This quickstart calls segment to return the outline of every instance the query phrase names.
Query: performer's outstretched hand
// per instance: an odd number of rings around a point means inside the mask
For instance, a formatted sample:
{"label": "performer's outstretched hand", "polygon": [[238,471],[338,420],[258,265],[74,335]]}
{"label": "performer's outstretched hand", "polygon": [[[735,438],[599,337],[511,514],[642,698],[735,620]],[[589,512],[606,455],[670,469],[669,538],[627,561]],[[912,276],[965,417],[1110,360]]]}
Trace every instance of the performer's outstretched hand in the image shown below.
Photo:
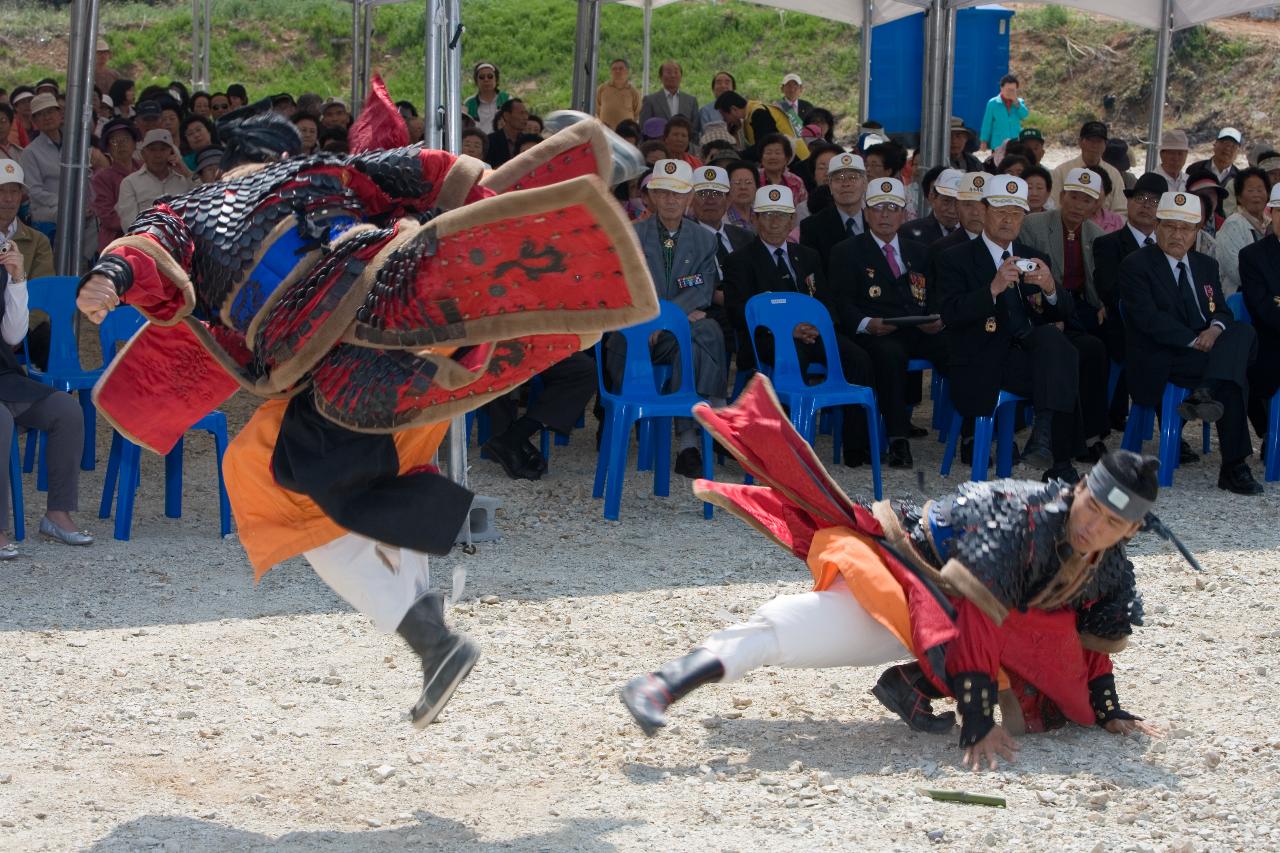
{"label": "performer's outstretched hand", "polygon": [[981,769],[984,759],[993,771],[997,766],[997,754],[1012,763],[1015,759],[1015,753],[1021,748],[1002,726],[997,725],[981,740],[964,751],[962,766],[975,771]]}
{"label": "performer's outstretched hand", "polygon": [[1112,719],[1103,724],[1106,730],[1114,734],[1126,735],[1134,733],[1142,733],[1154,738],[1161,738],[1164,734],[1162,730],[1141,720],[1133,719]]}
{"label": "performer's outstretched hand", "polygon": [[111,281],[102,275],[92,275],[85,282],[78,294],[76,303],[79,310],[92,322],[96,324],[101,324],[109,312],[120,304],[120,300]]}

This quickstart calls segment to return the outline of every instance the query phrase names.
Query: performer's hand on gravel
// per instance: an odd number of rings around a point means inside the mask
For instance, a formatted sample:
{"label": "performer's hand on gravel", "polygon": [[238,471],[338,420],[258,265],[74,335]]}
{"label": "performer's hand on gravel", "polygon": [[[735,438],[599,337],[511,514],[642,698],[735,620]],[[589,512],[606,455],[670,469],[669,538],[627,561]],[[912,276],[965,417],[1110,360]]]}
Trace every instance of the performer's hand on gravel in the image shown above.
{"label": "performer's hand on gravel", "polygon": [[1141,720],[1133,719],[1111,719],[1104,724],[1104,728],[1112,734],[1127,735],[1137,733],[1145,734],[1154,738],[1161,738],[1165,734],[1162,730]]}
{"label": "performer's hand on gravel", "polygon": [[101,275],[92,275],[86,280],[77,297],[76,306],[92,323],[101,324],[109,312],[120,304],[120,300],[111,281]]}
{"label": "performer's hand on gravel", "polygon": [[984,760],[992,771],[997,768],[997,755],[1009,762],[1013,762],[1020,747],[1002,726],[995,726],[982,740],[965,750],[962,761],[964,767],[976,771],[982,769]]}

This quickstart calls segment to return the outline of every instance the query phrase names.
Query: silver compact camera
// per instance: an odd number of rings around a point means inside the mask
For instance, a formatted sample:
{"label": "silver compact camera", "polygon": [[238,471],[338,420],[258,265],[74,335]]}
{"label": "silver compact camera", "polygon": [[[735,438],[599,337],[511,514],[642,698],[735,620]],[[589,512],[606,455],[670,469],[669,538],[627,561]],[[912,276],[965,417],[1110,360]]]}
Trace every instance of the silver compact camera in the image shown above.
{"label": "silver compact camera", "polygon": [[12,245],[9,241],[5,241],[0,244],[0,254],[7,253],[11,249]]}
{"label": "silver compact camera", "polygon": [[1020,259],[1015,262],[1016,269],[1025,274],[1033,272],[1039,268],[1039,263],[1033,259]]}

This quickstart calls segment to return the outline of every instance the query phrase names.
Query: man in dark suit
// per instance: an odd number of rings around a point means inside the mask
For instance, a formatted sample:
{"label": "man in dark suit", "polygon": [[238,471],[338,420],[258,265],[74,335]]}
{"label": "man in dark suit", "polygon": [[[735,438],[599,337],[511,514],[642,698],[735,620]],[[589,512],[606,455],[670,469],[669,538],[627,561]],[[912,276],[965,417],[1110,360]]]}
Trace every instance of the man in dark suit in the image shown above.
{"label": "man in dark suit", "polygon": [[[991,415],[1001,388],[1031,399],[1037,418],[1022,459],[1029,464],[1047,464],[1043,479],[1079,480],[1071,462],[1079,435],[1078,363],[1076,350],[1054,323],[1068,321],[1075,308],[1070,294],[1057,288],[1046,257],[1015,240],[1029,207],[1025,182],[1015,176],[987,176],[983,187],[985,211],[982,235],[941,255],[938,266],[939,297],[950,348],[951,394],[958,413],[967,418]],[[1023,270],[1021,261],[1035,260],[1035,265]]]}
{"label": "man in dark suit", "polygon": [[843,152],[832,157],[828,165],[828,181],[834,203],[804,220],[800,227],[800,244],[817,251],[824,273],[829,269],[828,262],[832,248],[844,239],[860,234],[865,230],[862,209],[867,183],[864,161],[860,156]]}
{"label": "man in dark suit", "polygon": [[[754,369],[756,362],[745,314],[746,303],[756,294],[772,292],[798,292],[821,299],[827,290],[823,269],[816,252],[805,246],[787,242],[787,237],[794,225],[794,203],[791,191],[785,186],[768,185],[757,190],[753,214],[756,236],[747,246],[732,253],[725,263],[725,305],[735,329],[738,343],[738,370]],[[864,414],[858,407],[845,407],[843,422],[844,463],[852,468],[869,460]],[[872,387],[874,375],[870,357],[843,334],[837,334],[836,343],[844,376],[849,383]],[[794,343],[802,366],[825,362],[825,350],[815,326],[804,322],[794,329]],[[766,363],[772,363],[775,345],[787,345],[775,341],[762,329],[755,341],[755,348]]]}
{"label": "man in dark suit", "polygon": [[1127,345],[1126,371],[1131,394],[1136,403],[1159,408],[1167,381],[1193,390],[1178,412],[1186,420],[1200,419],[1217,423],[1222,461],[1218,487],[1238,494],[1257,495],[1264,489],[1254,478],[1247,461],[1252,452],[1246,416],[1247,370],[1257,350],[1256,334],[1250,325],[1235,322],[1222,293],[1216,259],[1192,250],[1203,210],[1195,194],[1166,192],[1161,198],[1157,212],[1156,242],[1129,255],[1120,266],[1120,286]]}
{"label": "man in dark suit", "polygon": [[782,110],[788,114],[797,135],[804,124],[804,119],[814,108],[813,104],[800,97],[803,91],[804,85],[802,80],[798,74],[789,73],[784,76],[781,86],[782,98],[775,102]]}
{"label": "man in dark suit", "polygon": [[944,237],[933,242],[928,248],[926,274],[930,291],[937,292],[938,266],[940,259],[945,252],[976,239],[983,231],[987,207],[983,199],[983,187],[991,176],[983,172],[961,173],[957,180],[955,206],[959,226]]}
{"label": "man in dark suit", "polygon": [[499,127],[488,135],[486,150],[486,162],[495,169],[499,167],[515,156],[518,152],[517,140],[523,134],[528,118],[528,109],[519,98],[512,98],[502,104],[495,122]]}
{"label": "man in dark suit", "polygon": [[1239,256],[1242,293],[1258,340],[1258,358],[1249,371],[1249,388],[1248,415],[1259,437],[1266,437],[1269,400],[1280,388],[1280,238],[1280,183],[1272,187],[1268,208],[1272,226],[1271,234],[1242,249]]}
{"label": "man in dark suit", "polygon": [[910,424],[908,416],[909,358],[929,359],[940,372],[946,373],[948,354],[940,319],[923,325],[897,326],[892,319],[936,314],[936,300],[929,297],[925,274],[926,252],[921,244],[899,239],[899,230],[905,217],[906,193],[898,179],[883,178],[870,181],[864,212],[868,228],[864,233],[841,242],[832,251],[828,281],[829,299],[839,332],[855,338],[869,353],[875,370],[877,397],[888,435],[888,462],[891,467],[911,468],[913,463],[909,440]]}
{"label": "man in dark suit", "polygon": [[668,119],[681,114],[693,124],[692,138],[697,138],[701,131],[699,106],[696,98],[692,95],[679,91],[682,80],[682,69],[678,62],[668,61],[661,65],[659,71],[663,88],[643,97],[639,117],[639,123],[643,126],[647,119],[656,117]]}
{"label": "man in dark suit", "polygon": [[706,312],[721,325],[728,353],[735,351],[735,331],[724,305],[724,294],[723,285],[725,264],[730,254],[751,242],[754,236],[748,229],[725,223],[724,218],[728,210],[730,185],[727,171],[721,167],[705,166],[693,170],[693,192],[689,209],[691,219],[713,235],[716,240],[716,255],[720,276],[720,283]]}
{"label": "man in dark suit", "polygon": [[928,246],[952,233],[960,225],[956,201],[958,184],[964,173],[958,170],[936,166],[924,175],[922,186],[932,211],[928,216],[906,222],[899,231],[903,237]]}
{"label": "man in dark suit", "polygon": [[529,439],[546,428],[567,436],[596,392],[597,380],[594,358],[584,352],[576,352],[539,374],[540,383],[536,394],[530,393],[528,407],[524,415],[519,414],[518,406],[521,388],[489,402],[483,409],[489,416],[493,435],[483,448],[487,454],[500,464],[510,478],[537,480],[547,471],[546,460]]}

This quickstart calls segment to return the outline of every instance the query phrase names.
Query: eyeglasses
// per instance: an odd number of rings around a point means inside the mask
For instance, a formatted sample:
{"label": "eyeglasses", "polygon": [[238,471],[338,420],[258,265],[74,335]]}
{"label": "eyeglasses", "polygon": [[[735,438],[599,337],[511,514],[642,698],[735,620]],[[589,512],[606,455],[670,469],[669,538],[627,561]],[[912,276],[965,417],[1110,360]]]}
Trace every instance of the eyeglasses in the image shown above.
{"label": "eyeglasses", "polygon": [[1142,207],[1157,207],[1160,198],[1152,194],[1143,193],[1132,196],[1132,201]]}
{"label": "eyeglasses", "polygon": [[866,179],[865,173],[856,171],[846,170],[842,170],[835,173],[829,174],[829,181],[832,183],[847,183],[852,184]]}

